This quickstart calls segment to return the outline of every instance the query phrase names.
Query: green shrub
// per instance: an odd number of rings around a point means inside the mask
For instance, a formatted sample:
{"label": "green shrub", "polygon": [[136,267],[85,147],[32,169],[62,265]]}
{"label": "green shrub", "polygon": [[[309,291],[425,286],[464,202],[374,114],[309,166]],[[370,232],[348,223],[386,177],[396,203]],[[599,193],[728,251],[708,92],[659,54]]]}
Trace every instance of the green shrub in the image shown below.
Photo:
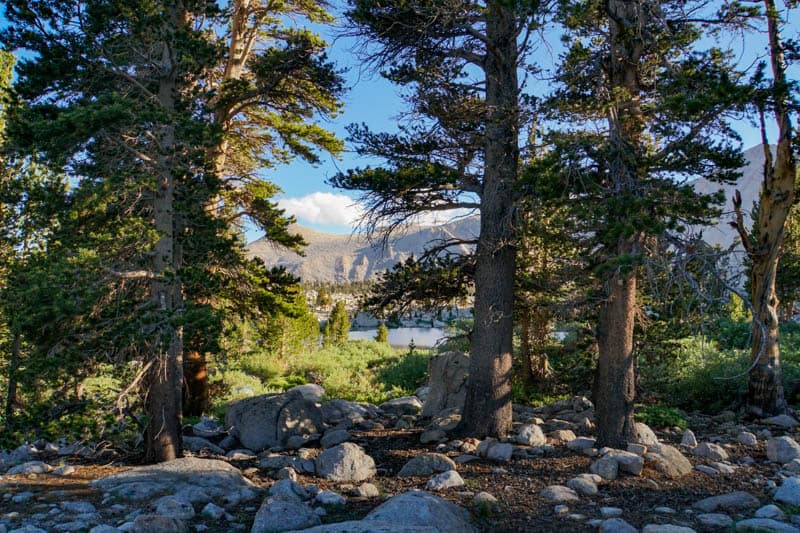
{"label": "green shrub", "polygon": [[686,429],[688,425],[685,413],[678,409],[662,405],[637,405],[635,412],[635,419],[650,426],[659,428],[668,427],[678,427],[682,429]]}

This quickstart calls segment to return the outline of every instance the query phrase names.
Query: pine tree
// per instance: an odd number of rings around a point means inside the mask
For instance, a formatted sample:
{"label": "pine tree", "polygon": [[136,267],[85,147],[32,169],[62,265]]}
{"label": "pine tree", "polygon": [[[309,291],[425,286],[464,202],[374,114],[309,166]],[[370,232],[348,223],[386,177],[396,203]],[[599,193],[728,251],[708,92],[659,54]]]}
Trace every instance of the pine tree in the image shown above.
{"label": "pine tree", "polygon": [[340,300],[335,303],[331,313],[325,325],[324,332],[324,346],[344,345],[349,339],[350,323],[347,311],[344,302]]}
{"label": "pine tree", "polygon": [[389,332],[388,328],[384,322],[381,322],[378,327],[375,339],[375,342],[389,344]]}

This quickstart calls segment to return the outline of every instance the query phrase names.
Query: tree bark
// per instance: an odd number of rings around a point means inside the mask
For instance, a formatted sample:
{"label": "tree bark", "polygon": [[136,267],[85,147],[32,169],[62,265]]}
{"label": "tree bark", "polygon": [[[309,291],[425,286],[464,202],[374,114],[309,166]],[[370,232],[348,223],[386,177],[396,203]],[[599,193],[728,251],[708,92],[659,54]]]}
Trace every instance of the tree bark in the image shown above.
{"label": "tree bark", "polygon": [[[751,296],[754,309],[752,326],[751,351],[752,368],[749,375],[747,394],[748,407],[756,414],[765,415],[784,413],[787,406],[782,385],[780,352],[778,343],[779,333],[778,311],[780,304],[776,289],[776,279],[785,227],[795,196],[796,164],[793,152],[793,130],[790,116],[785,54],[779,28],[780,16],[773,0],[764,0],[773,77],[773,98],[774,114],[778,129],[778,141],[774,160],[768,143],[764,142],[765,162],[759,209],[753,242],[742,240],[752,260],[751,277]],[[746,236],[743,228],[739,232]]]}
{"label": "tree bark", "polygon": [[[181,456],[181,428],[183,372],[182,361],[182,330],[176,323],[176,318],[182,311],[182,295],[178,271],[181,267],[179,247],[175,230],[177,221],[175,205],[176,174],[180,166],[177,160],[178,149],[174,123],[167,122],[160,125],[157,133],[158,149],[157,182],[153,203],[154,223],[160,235],[153,254],[153,270],[155,275],[151,284],[151,302],[161,320],[151,346],[154,362],[148,375],[145,405],[148,421],[145,432],[146,460],[157,462],[169,461]],[[170,22],[174,26],[166,28],[161,58],[158,97],[161,108],[169,115],[175,111],[175,102],[178,90],[177,75],[178,66],[173,37],[184,20],[177,7],[171,7]]]}
{"label": "tree bark", "polygon": [[524,306],[520,313],[521,329],[520,349],[521,369],[521,379],[526,386],[533,387],[547,382],[553,374],[545,348],[552,330],[552,320],[551,315],[545,308]]}
{"label": "tree bark", "polygon": [[12,348],[9,362],[8,381],[8,387],[6,396],[5,413],[5,428],[11,428],[13,419],[15,407],[17,403],[17,374],[20,363],[21,343],[22,341],[21,336],[18,332],[14,332],[12,342]]}
{"label": "tree bark", "polygon": [[518,133],[519,125],[517,63],[517,22],[513,11],[503,1],[488,2],[486,30],[488,44],[485,65],[487,118],[484,181],[481,202],[481,224],[476,256],[474,324],[465,407],[458,433],[480,438],[506,435],[511,429],[512,418],[511,399],[514,281],[516,257],[514,222],[514,187],[518,174]]}
{"label": "tree bark", "polygon": [[200,416],[204,414],[208,408],[209,397],[208,376],[208,371],[207,362],[204,355],[197,351],[189,351],[184,354],[183,368],[185,381],[184,388],[183,411],[183,416]]}

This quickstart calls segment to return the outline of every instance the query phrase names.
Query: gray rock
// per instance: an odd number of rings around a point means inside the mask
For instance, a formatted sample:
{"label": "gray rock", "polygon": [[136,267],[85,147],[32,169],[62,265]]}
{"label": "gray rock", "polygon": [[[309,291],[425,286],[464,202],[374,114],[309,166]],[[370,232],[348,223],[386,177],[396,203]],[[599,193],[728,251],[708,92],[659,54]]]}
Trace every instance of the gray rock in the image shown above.
{"label": "gray rock", "polygon": [[356,402],[346,400],[336,399],[323,403],[321,409],[324,421],[327,424],[334,425],[347,420],[351,421],[362,420],[370,417],[370,412],[368,408]]}
{"label": "gray rock", "polygon": [[591,472],[600,476],[604,479],[611,481],[615,480],[618,476],[619,466],[618,462],[612,457],[603,457],[593,462],[590,467],[590,472]]}
{"label": "gray rock", "polygon": [[296,500],[279,497],[268,497],[264,501],[257,512],[250,533],[271,533],[306,529],[320,524],[320,519],[306,503]]}
{"label": "gray rock", "polygon": [[664,444],[650,447],[645,457],[648,462],[652,464],[653,468],[667,477],[671,479],[677,479],[686,475],[692,471],[692,464],[680,451],[672,446]]}
{"label": "gray rock", "polygon": [[682,526],[671,524],[646,524],[642,530],[642,533],[696,533],[696,531],[690,527]]}
{"label": "gray rock", "polygon": [[769,504],[764,506],[760,508],[754,513],[754,517],[759,518],[767,518],[777,520],[785,520],[786,516],[784,512],[777,506],[773,504]]}
{"label": "gray rock", "polygon": [[359,521],[354,520],[350,521],[326,524],[302,530],[302,533],[446,533],[434,527],[421,525],[421,526],[397,524],[373,521]]}
{"label": "gray rock", "polygon": [[346,503],[346,499],[338,493],[328,490],[322,490],[315,495],[314,500],[317,503],[324,506],[344,506]]}
{"label": "gray rock", "polygon": [[782,437],[770,438],[767,442],[767,456],[769,460],[777,463],[784,464],[791,462],[792,460],[800,458],[800,446],[795,440],[788,436],[780,436]]}
{"label": "gray rock", "polygon": [[405,527],[409,526],[428,527],[435,531],[443,533],[472,533],[477,531],[471,522],[469,512],[455,504],[431,494],[419,491],[410,491],[391,498],[369,513],[364,520],[368,522],[381,522]]}
{"label": "gray rock", "polygon": [[278,481],[271,486],[268,492],[270,496],[277,497],[282,497],[286,499],[291,499],[301,501],[308,500],[311,496],[305,488],[304,488],[298,483],[290,479],[284,479]]}
{"label": "gray rock", "polygon": [[621,518],[610,518],[612,519],[603,520],[598,530],[602,533],[638,533],[638,530],[633,526]]}
{"label": "gray rock", "polygon": [[444,490],[446,489],[464,486],[464,481],[458,473],[454,470],[449,470],[434,477],[427,482],[425,488],[429,490],[438,491]]}
{"label": "gray rock", "polygon": [[442,429],[438,428],[431,428],[433,429],[428,429],[422,433],[420,437],[420,441],[422,444],[435,443],[439,443],[447,441],[448,439],[447,433]]}
{"label": "gray rock", "polygon": [[33,499],[35,495],[32,491],[24,491],[14,495],[11,499],[12,503],[25,503]]}
{"label": "gray rock", "polygon": [[469,364],[469,357],[461,352],[448,352],[431,358],[428,364],[429,386],[428,395],[422,413],[426,417],[432,417],[447,409],[454,408],[459,410],[463,409],[466,393],[466,382]]}
{"label": "gray rock", "polygon": [[699,523],[707,527],[714,528],[727,528],[733,524],[733,519],[726,514],[720,513],[701,513],[696,516]]}
{"label": "gray rock", "polygon": [[718,461],[723,461],[728,459],[728,455],[724,448],[718,444],[707,442],[703,442],[692,450],[692,454],[699,457],[703,457]]}
{"label": "gray rock", "polygon": [[190,502],[171,496],[165,496],[155,501],[154,506],[155,506],[156,514],[176,518],[182,520],[189,520],[195,517],[195,510]]}
{"label": "gray rock", "polygon": [[750,432],[743,431],[739,433],[737,437],[737,441],[741,444],[747,446],[753,446],[757,445],[758,441],[756,435]]}
{"label": "gray rock", "polygon": [[654,513],[665,514],[675,514],[676,512],[675,508],[664,506],[658,506],[653,509]]}
{"label": "gray rock", "polygon": [[650,427],[645,424],[637,421],[634,425],[634,443],[650,446],[659,444],[658,438]]}
{"label": "gray rock", "polygon": [[228,451],[225,455],[225,457],[230,460],[241,461],[255,459],[257,455],[252,450],[244,449],[235,449]]}
{"label": "gray rock", "polygon": [[208,502],[203,508],[200,514],[205,517],[213,520],[217,520],[221,518],[225,513],[225,509],[217,505],[212,502]]}
{"label": "gray rock", "polygon": [[633,453],[640,456],[644,456],[647,453],[648,449],[647,445],[633,443],[629,443],[627,446],[626,451]]}
{"label": "gray rock", "polygon": [[224,429],[217,419],[206,417],[202,417],[200,422],[192,426],[192,430],[195,436],[208,438],[211,437],[215,437],[225,433]]}
{"label": "gray rock", "polygon": [[311,383],[313,384],[309,384],[297,385],[287,390],[286,393],[291,393],[295,392],[300,394],[304,399],[320,403],[325,394],[325,389],[320,385]]}
{"label": "gray rock", "polygon": [[779,502],[795,506],[800,505],[800,478],[796,477],[791,477],[784,480],[780,487],[774,495],[774,499]]}
{"label": "gray rock", "polygon": [[472,498],[471,503],[477,506],[492,506],[498,503],[498,499],[490,493],[485,491],[481,491]]}
{"label": "gray rock", "polygon": [[686,429],[683,434],[682,439],[680,445],[689,448],[695,448],[698,444],[695,435],[692,430]]}
{"label": "gray rock", "polygon": [[429,476],[434,474],[456,469],[456,463],[451,459],[445,455],[437,453],[424,453],[413,458],[406,463],[397,474],[398,477]]}
{"label": "gray rock", "polygon": [[752,495],[743,491],[738,491],[717,496],[706,498],[694,503],[693,507],[706,513],[712,513],[718,510],[733,511],[738,511],[744,509],[759,507],[759,501]]}
{"label": "gray rock", "polygon": [[623,515],[623,509],[616,507],[600,507],[601,516],[604,518],[612,518],[619,517]]}
{"label": "gray rock", "polygon": [[763,419],[760,421],[764,424],[776,426],[791,429],[800,425],[796,419],[789,415],[783,414]]}
{"label": "gray rock", "polygon": [[121,530],[115,527],[106,524],[102,524],[92,527],[89,531],[89,533],[120,533]]}
{"label": "gray rock", "polygon": [[86,522],[80,521],[71,521],[58,524],[52,527],[55,531],[69,533],[67,532],[85,531],[89,526]]}
{"label": "gray rock", "polygon": [[520,427],[515,439],[520,444],[530,446],[538,446],[546,444],[547,440],[545,435],[540,426],[533,424],[527,424]]}
{"label": "gray rock", "polygon": [[6,473],[8,475],[20,475],[37,474],[48,473],[52,468],[51,466],[41,461],[29,461],[10,468]]}
{"label": "gray rock", "polygon": [[379,408],[386,413],[397,416],[408,415],[418,415],[422,410],[422,403],[414,396],[407,396],[390,400],[379,405]]}
{"label": "gray rock", "polygon": [[587,449],[594,448],[596,440],[593,438],[583,437],[579,437],[567,443],[567,448],[573,450],[577,451],[581,451]]}
{"label": "gray rock", "polygon": [[574,501],[579,501],[579,497],[575,491],[567,486],[557,485],[551,485],[540,491],[539,496],[549,501],[560,503]]}
{"label": "gray rock", "polygon": [[270,447],[285,446],[289,437],[308,435],[319,433],[323,428],[323,416],[322,411],[315,402],[303,398],[302,394],[296,391],[279,395],[265,395],[248,398],[229,404],[226,415],[225,424],[231,429],[231,433],[246,447],[255,451],[260,451]]}
{"label": "gray rock", "polygon": [[570,480],[566,483],[566,486],[585,496],[593,496],[597,494],[599,490],[596,483],[588,479],[580,477],[577,477]]}
{"label": "gray rock", "polygon": [[68,513],[77,514],[89,513],[93,513],[98,512],[96,508],[93,504],[89,502],[77,501],[65,501],[59,503],[60,508]]}
{"label": "gray rock", "polygon": [[607,451],[604,455],[605,458],[613,458],[618,464],[620,471],[628,473],[637,476],[641,475],[644,464],[644,458],[629,452],[621,450],[612,450]]}
{"label": "gray rock", "polygon": [[750,518],[736,523],[735,528],[736,531],[752,532],[752,531],[785,533],[796,533],[800,532],[800,529],[792,525],[766,518]]}
{"label": "gray rock", "polygon": [[370,483],[364,483],[357,487],[355,491],[356,496],[363,498],[376,498],[380,496],[380,493],[378,489],[374,484]]}
{"label": "gray rock", "polygon": [[490,446],[486,454],[486,459],[499,462],[509,462],[512,458],[514,449],[512,445],[508,443],[496,443],[492,446]]}
{"label": "gray rock", "polygon": [[549,436],[553,441],[564,443],[569,442],[577,438],[575,434],[572,430],[566,429],[560,429],[550,432]]}
{"label": "gray rock", "polygon": [[324,434],[320,442],[322,447],[326,449],[337,445],[350,440],[352,437],[349,431],[341,429],[328,431]]}
{"label": "gray rock", "polygon": [[73,466],[69,465],[65,465],[54,469],[51,473],[55,475],[64,476],[69,475],[75,472],[77,470]]}
{"label": "gray rock", "polygon": [[225,451],[220,447],[201,437],[183,436],[182,439],[182,443],[184,448],[192,452],[197,453],[205,450],[218,455],[225,455]]}
{"label": "gray rock", "polygon": [[135,518],[133,525],[130,531],[133,533],[187,533],[188,529],[184,523],[180,520],[172,517],[156,515],[140,515]]}
{"label": "gray rock", "polygon": [[164,492],[175,493],[187,487],[195,487],[212,496],[251,490],[253,484],[243,476],[238,469],[224,461],[192,457],[188,457],[153,465],[133,468],[129,470],[92,481],[90,486],[118,496],[124,499],[137,500],[151,499]]}
{"label": "gray rock", "polygon": [[719,474],[717,470],[712,467],[705,465],[696,465],[694,468],[698,471],[699,471],[708,475],[715,476]]}
{"label": "gray rock", "polygon": [[344,443],[324,451],[315,459],[316,471],[319,476],[335,481],[363,481],[376,475],[376,469],[374,460],[364,452],[362,448],[352,443]]}

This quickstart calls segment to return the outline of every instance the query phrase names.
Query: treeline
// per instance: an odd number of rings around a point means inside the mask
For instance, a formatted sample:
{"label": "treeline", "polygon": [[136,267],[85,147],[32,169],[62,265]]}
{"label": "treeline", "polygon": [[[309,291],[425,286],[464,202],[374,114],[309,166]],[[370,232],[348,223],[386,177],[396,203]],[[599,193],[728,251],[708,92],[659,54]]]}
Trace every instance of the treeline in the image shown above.
{"label": "treeline", "polygon": [[[699,176],[722,182],[734,180],[742,162],[740,142],[730,120],[743,118],[760,123],[766,158],[761,199],[753,228],[746,226],[740,200],[735,206],[737,230],[750,265],[749,294],[741,293],[753,316],[747,404],[760,415],[785,411],[778,336],[777,267],[795,194],[797,142],[793,131],[797,86],[787,70],[799,53],[785,31],[784,16],[792,9],[768,0],[758,3],[661,0],[491,1],[484,2],[351,0],[342,4],[345,32],[362,44],[363,59],[403,90],[409,110],[393,134],[352,126],[349,139],[359,153],[386,162],[380,166],[346,171],[331,178],[333,185],[363,194],[367,229],[390,232],[422,212],[457,209],[477,212],[482,219],[472,255],[449,256],[454,241],[434,243],[426,254],[385,274],[370,304],[387,312],[415,301],[430,304],[474,295],[474,322],[468,337],[471,356],[467,400],[458,433],[471,436],[504,435],[510,431],[514,329],[521,329],[523,371],[529,384],[547,376],[547,361],[536,347],[556,316],[578,318],[589,324],[584,336],[596,345],[595,401],[600,445],[620,446],[632,435],[638,342],[652,312],[693,322],[738,290],[693,230],[720,215],[720,195],[697,193],[687,181]],[[203,411],[209,391],[204,376],[207,355],[282,338],[290,321],[301,343],[313,329],[299,281],[284,271],[245,257],[244,224],[256,225],[275,244],[299,250],[304,242],[288,230],[291,220],[271,200],[279,189],[263,178],[271,168],[298,157],[315,163],[322,152],[338,154],[344,143],[318,124],[340,111],[345,81],[326,55],[326,42],[306,27],[334,22],[322,1],[81,0],[5,1],[2,68],[2,286],[0,294],[7,378],[5,421],[12,424],[22,385],[28,394],[80,398],[80,385],[101,368],[119,368],[124,390],[116,408],[142,425],[147,460],[164,461],[181,454],[181,415]],[[765,36],[766,59],[741,70],[731,50],[712,46],[736,33]],[[553,69],[541,61],[552,37],[564,46]],[[699,295],[685,311],[668,304],[690,293]]]}

